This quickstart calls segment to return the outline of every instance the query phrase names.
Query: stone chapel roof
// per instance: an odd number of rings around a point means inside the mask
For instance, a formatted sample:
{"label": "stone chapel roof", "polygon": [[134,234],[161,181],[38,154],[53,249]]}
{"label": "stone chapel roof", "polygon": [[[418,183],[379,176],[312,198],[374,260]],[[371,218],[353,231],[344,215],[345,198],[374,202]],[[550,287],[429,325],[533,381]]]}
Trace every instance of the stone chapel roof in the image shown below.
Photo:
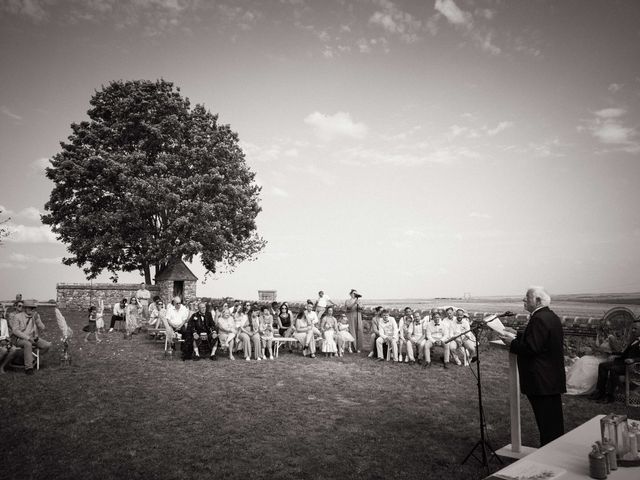
{"label": "stone chapel roof", "polygon": [[163,281],[197,281],[198,279],[181,259],[177,259],[169,262],[156,276],[156,282]]}

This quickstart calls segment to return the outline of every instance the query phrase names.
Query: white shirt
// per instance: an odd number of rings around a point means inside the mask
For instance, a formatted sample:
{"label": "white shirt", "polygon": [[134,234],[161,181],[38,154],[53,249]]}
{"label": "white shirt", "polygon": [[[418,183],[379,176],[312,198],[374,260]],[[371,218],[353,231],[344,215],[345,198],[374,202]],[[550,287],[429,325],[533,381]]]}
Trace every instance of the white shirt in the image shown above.
{"label": "white shirt", "polygon": [[330,300],[330,298],[326,296],[322,296],[324,297],[319,297],[316,302],[317,307],[324,308],[326,308],[328,303]]}
{"label": "white shirt", "polygon": [[166,317],[169,324],[175,329],[177,329],[181,327],[185,324],[189,317],[189,309],[182,304],[181,303],[179,309],[176,309],[175,306],[170,306],[167,310]]}
{"label": "white shirt", "polygon": [[434,321],[430,321],[427,326],[427,339],[430,341],[442,341],[450,337],[449,324],[451,322],[445,322],[441,320],[437,326]]}
{"label": "white shirt", "polygon": [[384,317],[381,318],[379,322],[379,328],[380,336],[384,338],[389,338],[397,340],[398,336],[398,326],[394,318],[394,317],[389,316],[385,322]]}

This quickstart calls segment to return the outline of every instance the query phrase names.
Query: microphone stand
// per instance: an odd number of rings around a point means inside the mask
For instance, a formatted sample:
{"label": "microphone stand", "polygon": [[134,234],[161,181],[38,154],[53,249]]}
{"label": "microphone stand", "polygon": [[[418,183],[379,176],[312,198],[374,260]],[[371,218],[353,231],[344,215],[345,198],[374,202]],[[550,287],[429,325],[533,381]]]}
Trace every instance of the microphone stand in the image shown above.
{"label": "microphone stand", "polygon": [[[462,462],[464,465],[471,456],[475,459],[484,467],[488,468],[491,459],[496,459],[499,464],[503,466],[503,463],[487,440],[486,429],[486,423],[482,398],[481,370],[480,361],[480,336],[484,328],[484,324],[489,322],[484,321],[477,323],[468,330],[446,340],[447,343],[467,334],[473,331],[475,338],[476,356],[475,360],[476,366],[476,372],[472,372],[476,378],[477,382],[478,404],[478,408],[480,432],[480,438],[475,444]],[[476,449],[480,449],[480,459],[476,454]],[[488,321],[498,318],[497,316]]]}

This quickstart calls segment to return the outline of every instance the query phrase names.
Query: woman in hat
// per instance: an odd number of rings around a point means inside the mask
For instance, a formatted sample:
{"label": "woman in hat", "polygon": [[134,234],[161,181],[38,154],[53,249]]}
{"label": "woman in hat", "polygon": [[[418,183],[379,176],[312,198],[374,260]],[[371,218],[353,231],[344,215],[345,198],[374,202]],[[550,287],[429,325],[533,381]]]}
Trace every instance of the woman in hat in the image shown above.
{"label": "woman in hat", "polygon": [[360,299],[361,299],[361,295],[354,289],[352,289],[349,294],[349,299],[346,300],[345,305],[345,309],[349,324],[349,330],[355,339],[356,353],[359,353],[363,348],[364,337],[363,328]]}

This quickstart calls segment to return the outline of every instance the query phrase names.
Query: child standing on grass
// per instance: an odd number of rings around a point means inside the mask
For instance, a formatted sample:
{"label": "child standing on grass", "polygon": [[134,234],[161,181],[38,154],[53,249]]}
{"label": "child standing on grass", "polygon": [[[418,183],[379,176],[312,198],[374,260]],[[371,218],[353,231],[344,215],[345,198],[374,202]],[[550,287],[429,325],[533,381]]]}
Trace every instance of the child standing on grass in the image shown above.
{"label": "child standing on grass", "polygon": [[333,307],[329,306],[325,311],[321,321],[322,341],[322,352],[325,353],[325,357],[330,356],[334,356],[337,352],[336,335],[338,327],[337,321],[333,315]]}
{"label": "child standing on grass", "polygon": [[99,300],[97,312],[96,317],[96,324],[97,332],[102,333],[104,333],[104,300],[100,299],[102,300]]}
{"label": "child standing on grass", "polygon": [[349,322],[346,314],[342,314],[338,323],[337,345],[338,349],[338,356],[343,356],[346,344],[348,344],[348,349],[349,353],[353,353],[352,345],[355,341],[355,339],[349,330]]}
{"label": "child standing on grass", "polygon": [[260,319],[260,325],[259,329],[261,338],[261,344],[262,354],[264,357],[265,348],[268,349],[269,355],[269,360],[274,360],[272,347],[273,343],[274,334],[273,317],[268,306],[264,306],[261,311],[262,313]]}
{"label": "child standing on grass", "polygon": [[97,328],[96,324],[97,320],[97,312],[95,306],[91,306],[88,310],[89,313],[88,318],[89,323],[88,328],[88,332],[84,339],[85,343],[89,341],[89,338],[93,333],[96,343],[100,343],[101,342]]}

